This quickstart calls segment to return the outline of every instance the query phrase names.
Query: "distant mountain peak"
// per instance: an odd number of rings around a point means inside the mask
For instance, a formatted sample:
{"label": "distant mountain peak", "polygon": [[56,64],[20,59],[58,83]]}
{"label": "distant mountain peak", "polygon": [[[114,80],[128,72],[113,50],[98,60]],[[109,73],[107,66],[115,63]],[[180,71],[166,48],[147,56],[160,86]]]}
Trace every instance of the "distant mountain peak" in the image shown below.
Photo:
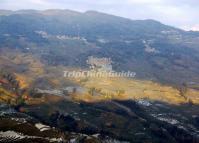
{"label": "distant mountain peak", "polygon": [[10,10],[6,10],[0,9],[0,15],[8,15],[12,13],[12,11]]}
{"label": "distant mountain peak", "polygon": [[45,14],[55,14],[53,15],[62,14],[79,14],[81,13],[76,11],[65,9],[46,9],[48,10],[40,11],[40,13]]}

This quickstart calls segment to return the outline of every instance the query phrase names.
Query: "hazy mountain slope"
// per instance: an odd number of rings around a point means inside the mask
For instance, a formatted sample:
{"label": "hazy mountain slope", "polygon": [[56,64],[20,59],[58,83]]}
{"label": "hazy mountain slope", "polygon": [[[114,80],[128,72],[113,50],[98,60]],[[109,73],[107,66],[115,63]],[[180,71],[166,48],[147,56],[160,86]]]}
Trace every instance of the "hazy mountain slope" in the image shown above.
{"label": "hazy mountain slope", "polygon": [[[182,30],[165,25],[153,20],[131,20],[93,11],[82,13],[66,10],[49,10],[43,11],[26,10],[22,11],[1,11],[0,22],[0,47],[7,47],[20,49],[24,52],[29,52],[41,58],[44,63],[52,65],[58,65],[87,67],[85,62],[88,56],[92,55],[100,57],[111,57],[114,62],[114,70],[129,70],[137,72],[137,78],[151,79],[161,82],[182,84],[184,82],[194,82],[198,83],[199,79],[199,55],[198,32],[186,32]],[[69,52],[75,49],[74,52]]]}

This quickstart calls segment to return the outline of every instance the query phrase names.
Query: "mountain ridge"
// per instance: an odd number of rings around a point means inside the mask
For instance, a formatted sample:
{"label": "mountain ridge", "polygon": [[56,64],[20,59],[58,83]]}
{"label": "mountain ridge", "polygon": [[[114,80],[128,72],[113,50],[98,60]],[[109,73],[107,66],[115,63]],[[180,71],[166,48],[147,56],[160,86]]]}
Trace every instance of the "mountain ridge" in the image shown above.
{"label": "mountain ridge", "polygon": [[[0,9],[0,14],[7,14],[11,15],[16,14],[29,14],[33,13],[42,14],[42,13],[44,14],[50,12],[52,13],[50,14],[63,14],[65,11],[65,15],[67,13],[71,14],[69,13],[84,14],[92,14],[97,15],[97,14],[101,15],[114,17],[119,18],[125,19],[131,21],[148,21],[156,23],[162,24],[162,23],[156,20],[152,19],[148,19],[138,20],[129,18],[125,18],[120,16],[117,16],[112,14],[108,14],[106,13],[93,10],[88,10],[84,12],[79,12],[74,10],[64,9],[52,9],[38,10],[30,9],[16,10],[12,10]],[[185,30],[178,28],[175,29],[181,29],[179,30],[185,31]],[[170,27],[172,27],[171,25]]]}

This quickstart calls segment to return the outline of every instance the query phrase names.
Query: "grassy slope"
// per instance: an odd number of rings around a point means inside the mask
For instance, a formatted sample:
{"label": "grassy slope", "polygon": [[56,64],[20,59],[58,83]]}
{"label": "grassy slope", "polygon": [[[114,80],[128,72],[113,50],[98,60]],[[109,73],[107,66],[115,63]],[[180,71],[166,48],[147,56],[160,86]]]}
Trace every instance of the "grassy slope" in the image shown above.
{"label": "grassy slope", "polygon": [[[20,86],[23,88],[29,88],[33,86],[37,86],[39,84],[33,84],[39,79],[45,79],[48,85],[52,88],[65,87],[73,83],[81,86],[85,88],[85,93],[75,98],[86,101],[105,100],[110,98],[123,100],[130,99],[140,99],[145,98],[151,100],[157,101],[161,101],[175,104],[186,103],[190,100],[189,99],[193,101],[193,103],[199,103],[199,91],[195,88],[188,88],[185,94],[186,98],[180,94],[179,90],[173,87],[167,85],[163,85],[149,81],[140,80],[123,78],[93,78],[81,79],[75,80],[77,79],[71,79],[63,78],[63,70],[69,70],[69,68],[61,66],[54,67],[45,65],[40,62],[39,59],[33,56],[26,54],[17,53],[17,55],[10,52],[0,54],[1,61],[0,68],[5,68],[15,73],[17,78],[20,82]],[[101,89],[101,94],[104,96],[97,96],[93,97],[89,95],[87,91],[94,86],[97,89]],[[119,96],[115,93],[119,90],[122,90],[126,92]]]}

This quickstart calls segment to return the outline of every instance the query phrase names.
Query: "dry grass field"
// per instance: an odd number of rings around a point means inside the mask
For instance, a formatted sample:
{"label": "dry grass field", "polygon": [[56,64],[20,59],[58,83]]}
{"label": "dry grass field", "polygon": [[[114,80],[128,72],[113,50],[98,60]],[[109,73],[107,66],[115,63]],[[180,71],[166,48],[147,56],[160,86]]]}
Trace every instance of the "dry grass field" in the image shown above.
{"label": "dry grass field", "polygon": [[[20,88],[28,88],[36,85],[32,84],[39,78],[47,80],[51,86],[55,89],[57,88],[70,86],[71,83],[78,85],[84,88],[84,93],[73,95],[72,99],[85,101],[90,102],[100,101],[114,99],[122,100],[133,99],[147,99],[153,101],[159,101],[166,102],[172,104],[181,104],[190,102],[190,101],[196,104],[199,104],[199,90],[196,88],[188,88],[184,96],[181,95],[178,89],[168,85],[164,85],[150,81],[141,80],[124,78],[96,78],[92,77],[89,78],[71,79],[63,77],[63,71],[68,70],[78,70],[72,68],[61,66],[55,67],[44,65],[35,57],[27,54],[18,53],[15,57],[12,53],[8,52],[5,54],[1,52],[0,57],[1,58],[0,63],[2,62],[1,67],[3,67],[4,63],[12,70],[13,70],[16,77],[20,84]],[[89,90],[93,88],[100,91],[97,91],[97,95],[91,96]],[[18,70],[17,67],[22,67],[25,69],[22,71]],[[121,91],[123,93],[117,93]]]}

